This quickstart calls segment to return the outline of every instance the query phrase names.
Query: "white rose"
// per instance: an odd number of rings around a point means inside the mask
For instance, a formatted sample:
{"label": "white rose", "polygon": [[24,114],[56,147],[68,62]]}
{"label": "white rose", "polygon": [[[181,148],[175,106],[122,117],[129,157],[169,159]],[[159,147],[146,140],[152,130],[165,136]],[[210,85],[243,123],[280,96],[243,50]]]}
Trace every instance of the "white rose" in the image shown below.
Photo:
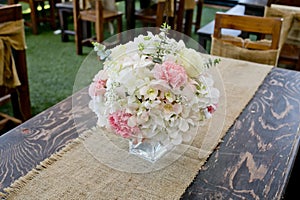
{"label": "white rose", "polygon": [[193,49],[189,48],[185,48],[180,51],[178,56],[178,60],[184,67],[187,73],[190,77],[198,77],[202,72],[204,68],[203,67],[204,63],[203,62],[203,58],[200,53],[197,52]]}

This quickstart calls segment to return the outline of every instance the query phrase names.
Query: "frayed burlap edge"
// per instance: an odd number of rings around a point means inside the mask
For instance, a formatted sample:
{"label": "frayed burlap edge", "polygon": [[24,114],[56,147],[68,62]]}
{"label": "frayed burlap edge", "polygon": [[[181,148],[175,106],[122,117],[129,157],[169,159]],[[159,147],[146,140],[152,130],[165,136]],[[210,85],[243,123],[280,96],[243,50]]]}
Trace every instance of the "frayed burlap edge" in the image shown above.
{"label": "frayed burlap edge", "polygon": [[42,161],[35,167],[25,175],[19,178],[13,182],[10,186],[3,189],[4,192],[0,192],[0,197],[1,199],[5,199],[11,194],[15,194],[25,186],[28,182],[34,178],[44,170],[48,168],[51,165],[62,158],[66,153],[75,148],[80,144],[88,137],[89,137],[96,128],[95,126],[94,128],[90,129],[79,135],[79,136],[68,143],[61,149],[57,152],[53,154],[48,158]]}

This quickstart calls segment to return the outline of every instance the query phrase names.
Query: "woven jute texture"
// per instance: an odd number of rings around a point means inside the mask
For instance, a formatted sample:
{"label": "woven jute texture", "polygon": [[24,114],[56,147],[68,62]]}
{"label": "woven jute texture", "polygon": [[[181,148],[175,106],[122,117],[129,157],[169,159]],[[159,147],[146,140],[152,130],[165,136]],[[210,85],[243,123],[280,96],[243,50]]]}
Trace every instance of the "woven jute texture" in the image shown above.
{"label": "woven jute texture", "polygon": [[[214,37],[212,37],[211,54],[230,58],[254,62],[271,65],[275,65],[277,64],[278,56],[278,50],[272,50],[274,49],[268,50],[259,50],[247,49],[245,45],[245,47],[240,47],[233,44]],[[233,41],[241,41],[246,43],[244,39],[237,37],[226,35],[225,37]],[[263,43],[269,43],[266,41],[257,41]]]}
{"label": "woven jute texture", "polygon": [[[11,187],[6,190],[9,193],[6,199],[40,199],[121,199],[179,199],[186,189],[191,183],[209,156],[220,142],[226,132],[252,97],[259,86],[265,77],[271,69],[271,66],[241,61],[237,61],[232,59],[222,58],[221,62],[215,75],[219,75],[221,79],[216,81],[217,88],[220,88],[221,96],[219,108],[212,119],[198,129],[198,133],[195,138],[192,144],[186,148],[182,145],[170,154],[170,158],[175,155],[175,159],[171,162],[163,159],[154,164],[143,160],[125,153],[129,143],[112,136],[107,136],[104,132],[97,129],[92,129],[84,134],[60,152],[54,155],[42,163],[25,176],[16,181]],[[179,152],[184,148],[183,155]]]}

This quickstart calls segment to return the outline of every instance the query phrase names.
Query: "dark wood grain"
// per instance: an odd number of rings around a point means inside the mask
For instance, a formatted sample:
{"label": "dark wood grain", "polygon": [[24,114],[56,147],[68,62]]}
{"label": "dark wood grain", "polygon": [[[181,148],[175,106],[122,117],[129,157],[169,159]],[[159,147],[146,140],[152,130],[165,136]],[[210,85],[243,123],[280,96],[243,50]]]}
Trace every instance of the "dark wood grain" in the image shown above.
{"label": "dark wood grain", "polygon": [[[298,72],[274,68],[266,78],[253,98],[231,128],[218,148],[212,155],[183,195],[181,199],[282,199],[284,195],[297,153],[299,143],[300,103],[300,73]],[[6,187],[25,174],[46,158],[58,151],[78,135],[94,125],[96,118],[87,107],[89,99],[87,91],[83,90],[61,102],[0,137],[0,193]]]}
{"label": "dark wood grain", "polygon": [[4,188],[9,186],[11,183],[31,170],[42,161],[58,151],[73,139],[78,137],[78,134],[83,132],[95,124],[96,118],[87,107],[88,99],[87,91],[84,90],[74,95],[73,100],[76,99],[76,105],[72,106],[72,97],[70,97],[47,110],[29,120],[18,127],[8,132],[0,137],[0,192],[3,192]]}
{"label": "dark wood grain", "polygon": [[298,150],[300,133],[299,131],[300,117],[300,73],[274,68],[265,80],[251,101],[244,110],[230,129],[224,139],[224,142],[220,144],[219,149],[213,153],[190,187],[186,191],[182,198],[187,199],[278,199],[284,198],[284,192],[286,188],[296,156]]}

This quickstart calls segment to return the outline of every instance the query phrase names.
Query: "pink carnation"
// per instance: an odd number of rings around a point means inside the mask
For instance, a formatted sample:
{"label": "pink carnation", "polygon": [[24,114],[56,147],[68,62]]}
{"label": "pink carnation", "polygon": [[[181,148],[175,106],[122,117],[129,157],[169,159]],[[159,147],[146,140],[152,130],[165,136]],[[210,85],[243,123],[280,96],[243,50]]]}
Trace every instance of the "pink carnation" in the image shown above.
{"label": "pink carnation", "polygon": [[177,88],[183,85],[187,82],[187,75],[185,70],[184,67],[175,63],[170,61],[167,61],[162,64],[156,64],[153,69],[153,73],[155,78],[167,81],[173,88]]}
{"label": "pink carnation", "polygon": [[217,107],[217,105],[215,104],[213,105],[211,105],[207,107],[208,112],[212,114],[216,111]]}
{"label": "pink carnation", "polygon": [[129,137],[133,136],[133,134],[137,133],[139,129],[137,128],[139,127],[131,127],[128,125],[128,121],[131,116],[133,116],[129,113],[125,113],[124,111],[118,111],[113,113],[108,116],[109,122],[111,126],[117,134],[118,134],[125,138],[129,138]]}
{"label": "pink carnation", "polygon": [[99,96],[105,94],[106,90],[106,86],[107,78],[108,78],[107,74],[104,70],[100,70],[98,74],[94,77],[93,82],[90,86],[89,89],[89,95],[93,97],[94,96]]}

